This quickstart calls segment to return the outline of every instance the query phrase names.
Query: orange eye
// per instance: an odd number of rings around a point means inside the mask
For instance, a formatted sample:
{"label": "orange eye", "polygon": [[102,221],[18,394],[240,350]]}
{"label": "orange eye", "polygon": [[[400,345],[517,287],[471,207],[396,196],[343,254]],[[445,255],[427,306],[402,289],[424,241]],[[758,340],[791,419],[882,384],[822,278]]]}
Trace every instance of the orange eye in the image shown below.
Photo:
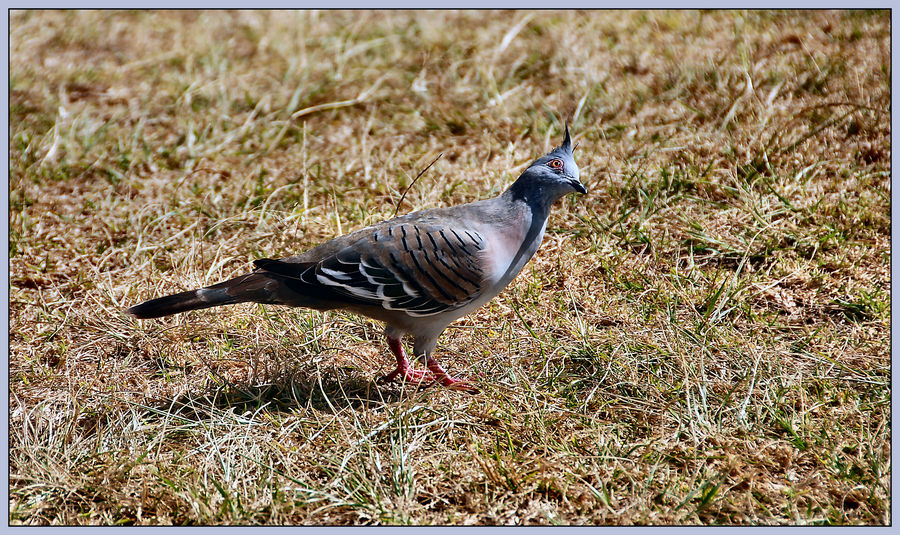
{"label": "orange eye", "polygon": [[563,167],[563,162],[559,159],[555,159],[553,160],[552,160],[547,164],[550,168],[555,169],[562,169]]}

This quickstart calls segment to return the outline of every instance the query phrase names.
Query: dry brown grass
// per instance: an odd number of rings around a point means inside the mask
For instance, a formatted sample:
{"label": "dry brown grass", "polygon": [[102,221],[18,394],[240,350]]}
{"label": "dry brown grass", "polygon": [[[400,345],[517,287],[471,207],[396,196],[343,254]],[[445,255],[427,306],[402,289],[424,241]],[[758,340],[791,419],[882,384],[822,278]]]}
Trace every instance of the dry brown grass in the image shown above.
{"label": "dry brown grass", "polygon": [[[888,12],[53,12],[13,12],[10,22],[10,523],[20,524],[890,524],[890,16]],[[409,193],[401,211],[481,199],[501,191],[529,161],[557,143],[566,118],[581,145],[576,153],[590,195],[564,199],[555,209],[542,250],[504,294],[445,333],[437,349],[447,367],[481,382],[483,393],[474,396],[433,388],[411,392],[372,383],[391,363],[377,324],[352,315],[243,305],[139,323],[122,314],[123,307],[169,292],[205,285],[248,270],[252,258],[285,256],[391,215],[401,192],[430,160],[443,156]]]}

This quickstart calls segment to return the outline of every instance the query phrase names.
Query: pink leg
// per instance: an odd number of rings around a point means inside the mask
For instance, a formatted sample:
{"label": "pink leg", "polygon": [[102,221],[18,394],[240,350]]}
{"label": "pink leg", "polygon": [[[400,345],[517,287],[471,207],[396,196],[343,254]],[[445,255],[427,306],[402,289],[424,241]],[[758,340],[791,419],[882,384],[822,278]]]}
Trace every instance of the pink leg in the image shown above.
{"label": "pink leg", "polygon": [[391,351],[397,358],[397,365],[396,369],[378,380],[378,384],[385,384],[395,379],[396,377],[401,376],[403,380],[414,384],[418,384],[426,380],[431,380],[430,373],[426,370],[418,370],[411,367],[400,340],[400,338],[396,338],[386,335],[389,347]]}
{"label": "pink leg", "polygon": [[456,390],[466,391],[472,393],[478,393],[479,390],[466,381],[449,375],[438,363],[437,361],[429,356],[426,356],[426,362],[429,370],[433,373],[435,378],[444,386]]}

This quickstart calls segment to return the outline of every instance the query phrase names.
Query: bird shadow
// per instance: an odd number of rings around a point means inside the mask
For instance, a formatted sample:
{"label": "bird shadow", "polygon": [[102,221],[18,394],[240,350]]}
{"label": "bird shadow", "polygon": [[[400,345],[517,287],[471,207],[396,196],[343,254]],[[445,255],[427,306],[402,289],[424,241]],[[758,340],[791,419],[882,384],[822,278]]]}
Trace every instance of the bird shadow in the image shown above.
{"label": "bird shadow", "polygon": [[159,398],[150,404],[151,412],[159,416],[175,416],[191,420],[208,419],[221,415],[223,411],[238,414],[279,413],[301,410],[313,410],[325,413],[336,413],[349,409],[375,408],[422,396],[424,389],[398,383],[382,385],[373,379],[363,377],[358,369],[341,367],[323,370],[316,367],[303,365],[273,373],[264,373],[252,380],[244,381],[233,381],[218,375],[214,384],[181,393],[175,396]]}

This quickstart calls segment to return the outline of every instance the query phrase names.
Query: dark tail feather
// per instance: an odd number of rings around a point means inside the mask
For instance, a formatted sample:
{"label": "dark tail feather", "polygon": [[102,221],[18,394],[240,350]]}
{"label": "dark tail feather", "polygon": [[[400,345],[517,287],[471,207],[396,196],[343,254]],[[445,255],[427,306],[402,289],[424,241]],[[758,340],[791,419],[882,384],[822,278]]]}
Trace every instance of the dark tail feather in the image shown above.
{"label": "dark tail feather", "polygon": [[222,304],[226,304],[226,302],[215,302],[205,301],[197,295],[199,290],[193,290],[151,300],[141,303],[126,310],[126,312],[140,319],[157,318],[183,312],[216,306]]}
{"label": "dark tail feather", "polygon": [[261,274],[251,273],[206,288],[184,292],[143,302],[126,310],[126,312],[140,319],[156,318],[193,310],[197,310],[217,306],[250,301],[261,302],[272,302],[267,284],[271,279]]}

